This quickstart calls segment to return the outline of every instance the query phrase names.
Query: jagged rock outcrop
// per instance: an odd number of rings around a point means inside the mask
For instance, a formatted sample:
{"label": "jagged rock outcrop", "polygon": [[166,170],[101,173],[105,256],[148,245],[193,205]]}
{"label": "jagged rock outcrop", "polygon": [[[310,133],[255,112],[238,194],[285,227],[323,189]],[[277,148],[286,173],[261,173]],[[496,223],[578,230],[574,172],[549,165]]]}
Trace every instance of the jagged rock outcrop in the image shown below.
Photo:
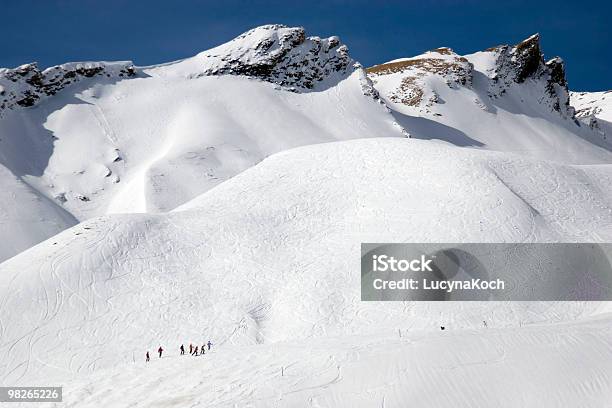
{"label": "jagged rock outcrop", "polygon": [[201,65],[201,71],[194,76],[223,75],[239,75],[262,79],[296,91],[313,89],[327,79],[333,77],[342,77],[360,68],[349,56],[347,46],[342,44],[338,37],[333,36],[325,39],[318,37],[306,37],[304,27],[289,27],[282,25],[265,25],[248,31],[227,43],[208,51],[198,54],[197,59]]}
{"label": "jagged rock outcrop", "polygon": [[[356,70],[364,69],[349,56],[347,45],[342,44],[337,36],[322,39],[316,36],[307,37],[304,28],[279,25],[265,25],[248,31],[225,44],[199,54],[192,58],[152,68],[161,71],[167,66],[171,71],[177,67],[186,66],[186,70],[174,70],[192,78],[219,75],[236,75],[256,78],[279,85],[288,90],[299,92],[332,86]],[[62,64],[41,71],[35,62],[12,69],[0,68],[0,114],[7,109],[34,106],[41,98],[53,95],[68,86],[85,78],[100,77],[125,78],[136,76],[140,70],[130,62],[87,62]],[[375,90],[368,84],[367,78],[361,82],[364,94],[377,98]]]}
{"label": "jagged rock outcrop", "polygon": [[549,97],[552,98],[553,109],[560,112],[572,117],[575,113],[573,109],[570,105],[570,100],[565,71],[564,62],[560,57],[556,57],[544,63],[548,69],[549,78],[547,78],[546,88],[548,92]]}
{"label": "jagged rock outcrop", "polygon": [[546,66],[550,69],[550,78],[551,82],[567,88],[567,83],[565,75],[565,71],[564,62],[560,57],[556,57],[546,62]]}
{"label": "jagged rock outcrop", "polygon": [[137,74],[137,70],[131,62],[106,63],[102,62],[84,62],[82,63],[70,63],[54,66],[41,71],[35,63],[26,64],[13,69],[0,68],[0,115],[4,110],[20,107],[32,107],[42,98],[53,95],[70,85],[87,78],[102,76],[112,78],[132,77]]}
{"label": "jagged rock outcrop", "polygon": [[[437,48],[415,57],[399,59],[368,68],[367,71],[386,101],[406,106],[423,114],[440,115],[435,106],[445,103],[443,95],[447,89],[444,85],[452,89],[465,89],[474,95],[473,101],[483,110],[494,112],[495,100],[513,94],[509,98],[520,104],[528,99],[540,105],[546,110],[555,111],[565,118],[574,119],[574,110],[570,105],[568,87],[563,59],[556,57],[545,61],[541,48],[539,35],[535,34],[515,45],[502,45],[490,48],[484,51],[462,56],[455,53],[452,49],[445,47]],[[478,83],[475,79],[478,74]]]}
{"label": "jagged rock outcrop", "polygon": [[556,57],[545,62],[541,49],[539,34],[535,34],[514,46],[502,45],[486,50],[495,54],[495,67],[490,76],[492,83],[490,89],[491,96],[498,97],[504,94],[508,89],[516,84],[522,84],[529,80],[537,81],[544,84],[544,90],[547,97],[545,102],[549,104],[551,108],[567,117],[573,117],[574,112],[569,103],[569,95],[563,59]]}
{"label": "jagged rock outcrop", "polygon": [[540,49],[539,34],[536,34],[514,46],[509,53],[510,59],[516,74],[515,78],[518,83],[525,82],[526,79],[540,71],[543,61],[543,57]]}
{"label": "jagged rock outcrop", "polygon": [[535,34],[514,46],[502,45],[485,50],[494,53],[496,59],[494,69],[490,76],[497,88],[494,93],[497,96],[503,94],[508,87],[515,83],[524,83],[529,77],[533,78],[541,75],[545,66],[543,57],[540,50],[539,39],[539,35]]}

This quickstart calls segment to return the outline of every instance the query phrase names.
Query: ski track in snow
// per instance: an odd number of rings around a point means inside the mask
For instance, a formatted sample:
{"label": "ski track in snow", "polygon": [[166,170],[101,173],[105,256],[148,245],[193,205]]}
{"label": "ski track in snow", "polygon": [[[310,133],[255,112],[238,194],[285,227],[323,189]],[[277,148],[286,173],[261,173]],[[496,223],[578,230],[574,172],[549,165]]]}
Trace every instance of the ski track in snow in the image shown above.
{"label": "ski track in snow", "polygon": [[[612,237],[611,192],[597,186],[610,178],[610,166],[570,166],[500,153],[458,148],[430,141],[387,138],[314,145],[280,153],[170,213],[105,216],[86,221],[0,265],[1,300],[0,375],[2,384],[60,383],[65,385],[67,406],[150,405],[157,400],[168,406],[231,406],[247,402],[254,406],[373,406],[384,400],[387,408],[413,401],[417,406],[450,407],[452,401],[430,387],[434,385],[464,399],[453,400],[460,406],[508,406],[511,391],[520,386],[531,399],[525,406],[555,406],[560,401],[602,401],[610,393],[611,313],[606,303],[590,302],[530,303],[360,302],[358,244],[365,241],[394,242],[518,242],[608,240]],[[174,358],[180,343],[214,341],[216,352],[199,360]],[[170,356],[145,366],[142,361],[145,350],[155,351],[161,343]],[[559,399],[542,400],[540,390],[556,391]],[[478,384],[478,397],[465,391],[468,384]],[[286,367],[287,377],[279,377],[280,367]],[[510,377],[512,386],[499,387]]]}
{"label": "ski track in snow", "polygon": [[[77,391],[67,394],[63,406],[78,407],[113,405],[120,399],[122,406],[144,407],[153,405],[166,406],[218,407],[247,406],[255,407],[334,406],[377,406],[383,402],[388,407],[402,407],[408,402],[421,407],[457,406],[500,407],[531,406],[554,407],[571,405],[605,406],[611,391],[609,366],[606,360],[611,356],[608,319],[594,319],[575,324],[563,324],[506,329],[494,328],[469,329],[445,332],[409,332],[401,338],[388,333],[355,337],[318,339],[314,341],[222,348],[198,357],[178,356],[178,350],[160,360],[154,357],[149,365],[141,362],[125,366],[123,370],[102,370],[85,379],[69,384]],[[572,376],[563,376],[560,371],[571,371]]]}

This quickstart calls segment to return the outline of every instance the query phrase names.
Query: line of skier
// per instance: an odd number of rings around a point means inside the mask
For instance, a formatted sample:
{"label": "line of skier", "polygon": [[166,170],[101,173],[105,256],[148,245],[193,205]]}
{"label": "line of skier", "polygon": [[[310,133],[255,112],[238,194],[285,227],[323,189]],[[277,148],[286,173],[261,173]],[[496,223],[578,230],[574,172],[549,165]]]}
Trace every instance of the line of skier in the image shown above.
{"label": "line of skier", "polygon": [[[189,345],[189,354],[194,356],[205,355],[206,350],[210,351],[213,344],[210,340],[208,342],[203,344],[201,347],[196,345],[194,346],[191,342]],[[157,351],[160,359],[162,357],[164,351],[165,351],[161,345]],[[186,354],[185,348],[183,344],[179,348],[181,356]],[[145,361],[148,362],[150,361],[150,355],[148,350],[146,353]]]}

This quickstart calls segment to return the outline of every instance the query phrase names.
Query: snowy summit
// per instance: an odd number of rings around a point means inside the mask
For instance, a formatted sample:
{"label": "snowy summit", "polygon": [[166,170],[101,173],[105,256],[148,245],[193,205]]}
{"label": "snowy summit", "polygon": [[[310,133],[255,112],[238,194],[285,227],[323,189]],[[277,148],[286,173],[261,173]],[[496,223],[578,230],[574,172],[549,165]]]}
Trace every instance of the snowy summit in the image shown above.
{"label": "snowy summit", "polygon": [[[343,407],[513,407],[606,406],[612,394],[612,307],[610,302],[364,302],[360,296],[360,244],[364,242],[603,243],[612,241],[612,161],[610,92],[572,92],[561,57],[545,58],[538,34],[514,45],[503,45],[461,56],[447,46],[365,68],[355,61],[339,38],[308,36],[303,28],[269,24],[248,31],[226,43],[183,60],[141,67],[128,62],[78,62],[41,69],[34,63],[0,70],[0,255],[0,384],[9,385],[63,384],[65,407],[135,406],[196,407]],[[192,343],[202,348],[212,342],[200,357],[181,355],[179,346]]]}

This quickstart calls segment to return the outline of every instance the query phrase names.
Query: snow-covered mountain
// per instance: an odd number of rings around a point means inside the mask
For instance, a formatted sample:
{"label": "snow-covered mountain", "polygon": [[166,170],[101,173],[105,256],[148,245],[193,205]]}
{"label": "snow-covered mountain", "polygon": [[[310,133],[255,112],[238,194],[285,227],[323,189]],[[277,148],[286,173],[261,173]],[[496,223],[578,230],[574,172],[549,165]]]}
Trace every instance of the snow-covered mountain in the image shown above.
{"label": "snow-covered mountain", "polygon": [[[285,363],[275,362],[272,351],[278,342],[309,350],[309,343],[327,342],[328,346],[315,349],[313,366],[304,372],[296,370],[293,379],[302,384],[311,371],[320,371],[328,349],[345,349],[368,337],[393,360],[404,361],[405,346],[388,349],[398,342],[398,329],[412,334],[405,341],[449,345],[452,340],[439,340],[439,325],[448,326],[465,354],[460,361],[494,361],[503,373],[513,369],[514,363],[533,370],[531,355],[541,349],[540,342],[555,332],[555,324],[564,323],[571,342],[563,356],[548,350],[548,360],[538,360],[539,369],[556,373],[541,383],[546,390],[567,381],[567,390],[540,406],[552,406],[562,398],[575,403],[587,397],[597,401],[609,394],[612,371],[592,369],[577,373],[553,368],[559,364],[577,365],[575,347],[583,351],[582,359],[604,361],[612,357],[611,336],[595,320],[607,316],[608,305],[596,302],[523,303],[481,302],[360,302],[359,242],[463,241],[468,242],[609,241],[612,237],[612,217],[610,213],[612,170],[610,166],[570,166],[503,153],[453,147],[438,142],[401,138],[383,138],[313,145],[279,153],[170,213],[103,216],[84,222],[1,264],[0,275],[2,338],[0,345],[0,376],[2,383],[80,382],[99,371],[104,378],[114,377],[162,343],[173,356],[180,343],[212,337],[219,349],[252,355],[251,346],[261,344],[262,363],[274,371],[296,359],[284,351]],[[396,376],[397,370],[374,364],[370,369],[383,376],[377,392],[357,398],[354,406],[371,406],[372,400],[393,394],[388,384],[408,385],[414,375]],[[499,377],[460,368],[461,375],[447,377],[433,366],[423,369],[458,390],[467,378],[493,390]],[[483,319],[495,332],[494,338],[509,336],[513,339],[497,350],[491,342],[490,354],[466,347],[476,332],[483,330]],[[112,401],[137,398],[141,386],[104,395]],[[338,387],[322,384],[314,387],[321,398],[338,398]],[[480,405],[503,406],[503,394],[489,393]],[[90,385],[70,385],[75,404]],[[349,354],[334,362],[332,372],[340,371],[353,357]],[[166,368],[158,363],[141,381],[150,381]],[[424,359],[434,358],[437,348],[432,345]],[[457,393],[458,401],[469,397],[466,389]],[[243,401],[232,390],[219,393]],[[264,398],[260,406],[268,406],[276,394]],[[170,366],[180,371],[180,361]]]}
{"label": "snow-covered mountain", "polygon": [[602,135],[576,119],[570,102],[563,61],[558,56],[545,62],[537,34],[514,46],[503,45],[465,56],[458,55],[449,48],[439,48],[415,57],[399,59],[368,68],[368,72],[379,92],[401,125],[414,137],[424,139],[439,139],[458,145],[512,152],[564,163],[584,164],[611,163],[611,145]]}
{"label": "snow-covered mountain", "polygon": [[336,38],[307,37],[303,28],[270,25],[255,28],[224,44],[184,60],[148,67],[138,67],[130,62],[99,62],[69,63],[41,70],[33,63],[13,69],[0,69],[0,173],[0,219],[13,241],[0,249],[1,261],[79,222],[102,214],[169,211],[276,152],[302,145],[355,138],[390,136],[445,140],[453,144],[512,152],[573,164],[610,163],[612,156],[605,134],[606,120],[586,123],[581,109],[577,121],[569,101],[563,63],[558,57],[544,62],[537,35],[515,46],[502,46],[461,57],[448,48],[440,48],[419,56],[385,63],[365,70],[349,56],[347,47]]}
{"label": "snow-covered mountain", "polygon": [[[0,235],[8,243],[0,248],[0,266],[0,384],[64,384],[66,406],[187,406],[201,407],[260,406],[511,407],[606,406],[612,393],[612,307],[606,302],[364,302],[360,301],[360,242],[611,242],[612,236],[612,155],[605,131],[608,94],[569,94],[561,59],[544,60],[537,35],[515,46],[501,46],[461,57],[446,47],[363,70],[337,38],[307,37],[302,29],[272,25],[255,28],[221,46],[180,61],[142,68],[127,62],[71,63],[40,71],[34,64],[0,71]],[[178,345],[213,340],[213,353],[199,358],[178,356]],[[144,365],[144,353],[164,347],[169,356]]]}
{"label": "snow-covered mountain", "polygon": [[[221,46],[181,61],[152,67],[135,67],[130,63],[72,63],[41,70],[32,64],[9,70],[0,70],[1,101],[0,112],[0,161],[1,173],[0,214],[5,234],[15,237],[15,242],[0,249],[0,261],[80,221],[106,213],[168,211],[253,165],[273,153],[301,145],[361,137],[404,136],[401,129],[378,99],[363,69],[348,56],[347,49],[337,38],[306,37],[303,29],[275,25],[256,28]],[[15,209],[15,202],[30,203],[25,216]]]}

